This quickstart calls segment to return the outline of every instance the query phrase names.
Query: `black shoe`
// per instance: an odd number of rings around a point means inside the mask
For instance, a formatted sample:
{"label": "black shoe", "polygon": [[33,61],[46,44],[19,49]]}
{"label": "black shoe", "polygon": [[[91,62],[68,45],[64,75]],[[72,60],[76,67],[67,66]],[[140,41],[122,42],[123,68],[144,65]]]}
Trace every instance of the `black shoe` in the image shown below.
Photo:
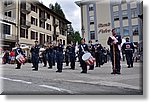
{"label": "black shoe", "polygon": [[89,68],[89,70],[93,70],[95,69]]}
{"label": "black shoe", "polygon": [[32,71],[38,71],[38,69],[32,69]]}
{"label": "black shoe", "polygon": [[52,67],[48,67],[48,69],[52,69]]}
{"label": "black shoe", "polygon": [[42,66],[45,67],[46,67],[46,65]]}
{"label": "black shoe", "polygon": [[120,72],[116,72],[116,74],[122,74]]}
{"label": "black shoe", "polygon": [[116,72],[112,72],[111,74],[116,74]]}
{"label": "black shoe", "polygon": [[14,68],[17,69],[21,69],[18,67]]}
{"label": "black shoe", "polygon": [[62,71],[57,70],[56,72],[61,73]]}
{"label": "black shoe", "polygon": [[34,68],[34,66],[31,67]]}
{"label": "black shoe", "polygon": [[82,71],[81,73],[88,73],[83,71]]}
{"label": "black shoe", "polygon": [[133,65],[130,66],[133,67]]}
{"label": "black shoe", "polygon": [[99,66],[94,66],[97,67]]}
{"label": "black shoe", "polygon": [[130,65],[128,65],[128,68],[130,68]]}

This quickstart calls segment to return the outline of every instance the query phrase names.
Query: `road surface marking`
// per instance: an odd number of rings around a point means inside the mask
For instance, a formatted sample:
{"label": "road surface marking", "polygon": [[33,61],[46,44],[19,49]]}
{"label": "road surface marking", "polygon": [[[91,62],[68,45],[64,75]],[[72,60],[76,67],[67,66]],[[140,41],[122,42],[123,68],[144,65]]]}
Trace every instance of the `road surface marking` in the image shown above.
{"label": "road surface marking", "polygon": [[[51,89],[56,90],[60,92],[66,92],[70,94],[72,94],[74,93],[70,90],[65,89],[52,86],[46,85],[37,85],[37,86]],[[0,77],[0,79],[6,80],[10,81],[23,83],[26,84],[32,84],[32,82],[30,82],[22,80],[13,79],[2,77]]]}
{"label": "road surface marking", "polygon": [[15,82],[19,82],[27,84],[32,84],[32,82],[25,81],[21,80],[13,79],[2,77],[0,77],[2,79],[11,81]]}
{"label": "road surface marking", "polygon": [[74,93],[70,90],[65,89],[52,86],[46,85],[40,85],[38,86],[43,87],[55,90],[62,92],[66,92],[72,94]]}
{"label": "road surface marking", "polygon": [[124,88],[127,88],[140,90],[141,88],[137,86],[130,85],[117,82],[106,81],[102,81],[102,80],[98,82],[99,81],[92,81],[90,82],[78,80],[62,80],[64,81],[71,82],[80,83],[87,84],[100,85],[112,86]]}

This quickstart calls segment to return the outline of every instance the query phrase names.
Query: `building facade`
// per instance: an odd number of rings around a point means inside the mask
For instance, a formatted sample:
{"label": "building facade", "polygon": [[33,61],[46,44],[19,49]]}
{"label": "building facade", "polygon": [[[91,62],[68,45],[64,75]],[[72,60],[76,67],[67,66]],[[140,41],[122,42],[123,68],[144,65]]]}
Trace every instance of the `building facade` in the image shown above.
{"label": "building facade", "polygon": [[81,8],[81,25],[82,25],[81,29],[82,35],[86,40],[87,41],[92,40],[94,43],[96,39],[97,40],[104,46],[108,46],[107,44],[107,40],[108,38],[111,34],[111,30],[112,28],[116,28],[117,33],[121,35],[122,37],[123,38],[130,37],[131,41],[132,41],[136,44],[138,44],[142,39],[142,33],[141,28],[142,30],[142,24],[138,16],[139,15],[141,14],[143,7],[142,9],[141,4],[139,0],[83,0],[81,1],[74,2]]}
{"label": "building facade", "polygon": [[[8,0],[7,6],[6,3],[7,0],[2,1],[2,5],[4,5],[3,10],[3,15],[7,16],[5,17],[10,17],[14,19],[15,19],[15,21],[13,25],[10,26],[12,27],[5,27],[5,25],[6,24],[2,23],[3,34],[2,35],[8,36],[9,34],[10,39],[7,40],[11,43],[10,38],[12,40],[13,36],[14,38],[14,43],[19,42],[20,44],[24,44],[28,46],[32,46],[33,45],[35,40],[38,40],[41,45],[43,45],[46,43],[53,42],[51,41],[56,41],[60,40],[65,46],[67,43],[67,25],[72,23],[68,21],[68,20],[62,17],[47,7],[43,4],[38,1],[24,0],[25,1],[19,0]],[[14,44],[12,45],[5,43],[6,38],[5,36],[3,43],[4,41],[4,45],[7,45],[11,47],[14,47]],[[10,33],[8,34],[6,33],[9,31],[10,28]],[[5,23],[9,25],[11,24],[9,23]],[[6,32],[3,31],[8,31]]]}

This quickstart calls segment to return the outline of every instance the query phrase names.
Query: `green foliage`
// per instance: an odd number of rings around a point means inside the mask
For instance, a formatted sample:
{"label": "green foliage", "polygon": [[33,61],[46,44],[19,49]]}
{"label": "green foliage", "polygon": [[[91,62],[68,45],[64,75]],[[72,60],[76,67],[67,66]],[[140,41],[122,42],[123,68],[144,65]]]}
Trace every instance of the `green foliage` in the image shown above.
{"label": "green foliage", "polygon": [[79,44],[81,39],[79,31],[75,31],[77,32],[72,32],[68,35],[67,36],[67,42],[69,43],[74,42],[72,43],[77,43],[78,42]]}
{"label": "green foliage", "polygon": [[65,15],[60,5],[59,3],[58,5],[57,1],[54,6],[52,4],[52,10],[56,13],[65,18]]}

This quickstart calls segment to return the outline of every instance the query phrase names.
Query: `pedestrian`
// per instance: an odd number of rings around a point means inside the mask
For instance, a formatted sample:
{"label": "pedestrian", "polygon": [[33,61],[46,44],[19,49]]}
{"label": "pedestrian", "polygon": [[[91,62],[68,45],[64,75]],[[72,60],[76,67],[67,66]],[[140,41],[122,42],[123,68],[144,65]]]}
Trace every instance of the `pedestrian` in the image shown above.
{"label": "pedestrian", "polygon": [[126,38],[126,42],[122,45],[122,49],[125,53],[127,63],[128,67],[128,68],[133,67],[133,59],[134,47],[133,43],[129,41],[129,38]]}
{"label": "pedestrian", "polygon": [[[89,43],[88,47],[90,52],[93,57],[95,57],[95,46],[92,42],[92,40],[90,40]],[[95,64],[91,65],[90,66],[89,70],[94,70],[94,65]]]}
{"label": "pedestrian", "polygon": [[38,71],[38,67],[39,59],[39,54],[40,46],[38,45],[38,41],[35,41],[35,45],[31,48],[32,58],[33,67],[34,67],[33,71]]}
{"label": "pedestrian", "polygon": [[120,53],[121,47],[120,46],[122,42],[121,36],[119,34],[118,36],[115,30],[116,29],[112,29],[112,36],[109,37],[107,43],[110,47],[110,52],[111,56],[112,66],[113,72],[110,74],[121,74],[120,71],[121,67],[120,63],[121,57]]}
{"label": "pedestrian", "polygon": [[64,57],[63,54],[64,44],[63,46],[61,39],[58,43],[58,46],[56,46],[56,57],[57,67],[57,71],[55,71],[61,73],[62,72],[63,62]]}
{"label": "pedestrian", "polygon": [[83,37],[81,40],[81,44],[79,46],[79,50],[80,62],[82,69],[81,73],[87,73],[87,66],[86,62],[82,59],[83,54],[84,56],[85,51],[88,51],[89,52],[88,46],[89,45],[85,44],[85,39]]}
{"label": "pedestrian", "polygon": [[14,69],[20,69],[21,67],[21,61],[20,63],[17,59],[17,56],[21,54],[23,57],[24,55],[24,54],[21,48],[20,49],[20,44],[17,43],[16,46],[15,54],[17,67]]}
{"label": "pedestrian", "polygon": [[75,70],[75,63],[76,59],[75,48],[75,44],[71,44],[69,48],[69,52],[70,64],[72,70]]}
{"label": "pedestrian", "polygon": [[10,64],[14,64],[15,62],[15,52],[12,50],[11,49],[10,55],[11,61],[10,59]]}

